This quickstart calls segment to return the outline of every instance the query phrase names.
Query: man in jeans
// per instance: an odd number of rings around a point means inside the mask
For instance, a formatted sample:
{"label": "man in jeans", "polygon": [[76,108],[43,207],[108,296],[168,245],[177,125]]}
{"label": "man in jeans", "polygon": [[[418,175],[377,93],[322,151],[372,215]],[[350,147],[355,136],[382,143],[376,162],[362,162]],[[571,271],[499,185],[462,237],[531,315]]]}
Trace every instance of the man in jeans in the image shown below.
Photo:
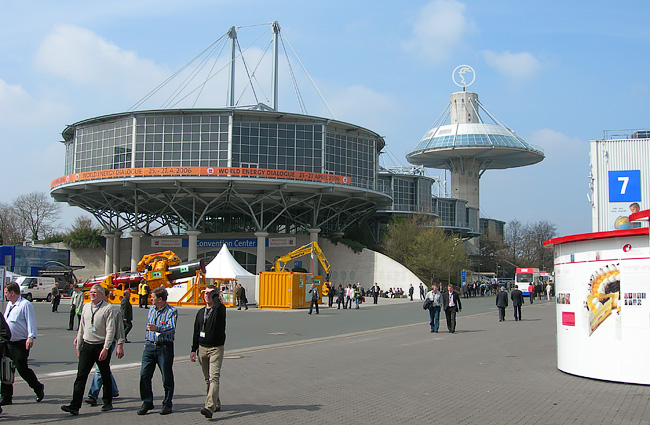
{"label": "man in jeans", "polygon": [[223,360],[226,335],[226,309],[219,296],[219,292],[214,285],[210,285],[203,291],[204,307],[198,311],[194,322],[193,341],[190,355],[190,359],[193,363],[198,359],[206,382],[207,394],[204,406],[199,412],[208,419],[212,418],[213,413],[221,410],[221,404],[219,396],[219,388],[220,372]]}
{"label": "man in jeans", "polygon": [[437,285],[433,284],[430,291],[426,294],[425,298],[431,301],[429,307],[430,323],[431,333],[437,333],[439,328],[439,318],[442,305],[442,299],[441,295],[438,291]]}
{"label": "man in jeans", "polygon": [[166,302],[168,293],[164,287],[157,287],[151,293],[151,300],[152,306],[149,310],[145,335],[145,345],[142,357],[142,362],[140,376],[140,393],[142,405],[136,414],[145,415],[149,410],[154,409],[152,383],[152,379],[156,366],[160,369],[165,393],[163,401],[163,407],[160,414],[167,415],[172,413],[172,401],[174,390],[174,380],[173,371],[174,349],[175,329],[178,316],[178,312]]}

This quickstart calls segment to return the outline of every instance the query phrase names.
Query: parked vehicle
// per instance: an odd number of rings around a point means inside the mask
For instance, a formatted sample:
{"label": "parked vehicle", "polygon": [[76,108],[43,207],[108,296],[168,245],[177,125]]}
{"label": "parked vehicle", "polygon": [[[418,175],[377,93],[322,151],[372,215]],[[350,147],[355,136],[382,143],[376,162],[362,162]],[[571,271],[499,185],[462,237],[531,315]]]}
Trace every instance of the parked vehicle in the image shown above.
{"label": "parked vehicle", "polygon": [[22,276],[15,279],[16,283],[19,285],[22,296],[29,301],[38,300],[45,300],[49,302],[51,301],[51,292],[56,280],[51,277],[34,277]]}

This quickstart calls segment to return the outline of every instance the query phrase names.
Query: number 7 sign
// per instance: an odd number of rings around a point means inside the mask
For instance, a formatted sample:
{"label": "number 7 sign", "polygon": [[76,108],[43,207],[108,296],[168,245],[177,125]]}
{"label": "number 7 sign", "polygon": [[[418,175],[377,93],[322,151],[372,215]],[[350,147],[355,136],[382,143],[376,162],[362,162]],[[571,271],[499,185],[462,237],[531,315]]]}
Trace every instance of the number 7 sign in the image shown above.
{"label": "number 7 sign", "polygon": [[608,171],[609,189],[609,202],[637,202],[641,201],[641,185],[640,170],[626,170],[622,171]]}

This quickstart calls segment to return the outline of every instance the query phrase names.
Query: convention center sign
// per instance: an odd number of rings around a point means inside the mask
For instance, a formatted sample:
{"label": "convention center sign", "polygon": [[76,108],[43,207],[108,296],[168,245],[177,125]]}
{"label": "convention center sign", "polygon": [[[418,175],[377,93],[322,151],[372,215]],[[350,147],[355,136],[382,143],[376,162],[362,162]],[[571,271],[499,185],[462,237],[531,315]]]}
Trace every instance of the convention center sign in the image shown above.
{"label": "convention center sign", "polygon": [[545,245],[555,250],[554,268],[556,292],[557,363],[559,369],[565,372],[590,378],[612,381],[650,385],[650,370],[645,366],[650,345],[650,296],[650,247],[647,227],[560,237],[546,241]]}
{"label": "convention center sign", "polygon": [[304,180],[328,183],[343,184],[350,184],[350,177],[331,174],[286,170],[251,168],[221,167],[147,167],[143,168],[133,168],[113,169],[83,172],[63,176],[51,181],[51,188],[64,184],[85,181],[118,178],[149,177],[167,177],[188,176],[211,177],[225,177],[266,178],[297,180]]}

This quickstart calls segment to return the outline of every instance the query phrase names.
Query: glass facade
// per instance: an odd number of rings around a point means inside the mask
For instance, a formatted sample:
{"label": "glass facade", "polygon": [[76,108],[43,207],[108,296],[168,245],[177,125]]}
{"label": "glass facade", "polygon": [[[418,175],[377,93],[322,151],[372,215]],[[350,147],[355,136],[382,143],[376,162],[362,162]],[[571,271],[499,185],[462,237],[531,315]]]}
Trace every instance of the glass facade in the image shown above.
{"label": "glass facade", "polygon": [[375,190],[378,154],[384,143],[378,135],[341,123],[308,118],[302,119],[295,116],[285,116],[275,113],[241,113],[229,110],[215,110],[190,113],[149,112],[118,115],[80,123],[67,129],[65,174],[124,168],[165,167],[235,167],[273,169],[332,174],[348,177],[352,186]]}
{"label": "glass facade", "polygon": [[228,136],[229,114],[183,115],[166,115],[141,116],[137,117],[134,168],[144,167],[199,166],[213,166],[224,167],[228,166]]}
{"label": "glass facade", "polygon": [[[124,118],[78,127],[76,131],[74,145],[66,147],[66,174],[89,171],[111,169],[127,168],[131,167],[132,133],[132,119]],[[67,168],[74,164],[74,171]]]}
{"label": "glass facade", "polygon": [[323,131],[323,124],[273,123],[236,121],[233,126],[233,140],[232,167],[244,167],[300,171],[322,173]]}

